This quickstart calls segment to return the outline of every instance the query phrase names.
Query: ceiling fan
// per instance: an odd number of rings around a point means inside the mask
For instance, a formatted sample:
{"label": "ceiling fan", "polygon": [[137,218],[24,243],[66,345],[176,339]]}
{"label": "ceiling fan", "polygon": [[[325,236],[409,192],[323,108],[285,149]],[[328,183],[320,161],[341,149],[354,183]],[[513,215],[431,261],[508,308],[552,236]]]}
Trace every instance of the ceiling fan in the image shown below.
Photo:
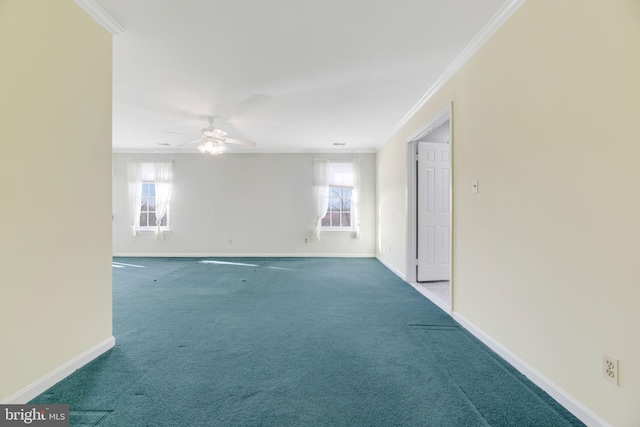
{"label": "ceiling fan", "polygon": [[237,144],[252,147],[256,146],[255,142],[245,140],[230,138],[226,137],[227,132],[214,127],[214,117],[207,117],[210,126],[201,129],[200,138],[185,144],[189,144],[200,143],[197,148],[202,154],[219,155],[227,151],[227,144]]}

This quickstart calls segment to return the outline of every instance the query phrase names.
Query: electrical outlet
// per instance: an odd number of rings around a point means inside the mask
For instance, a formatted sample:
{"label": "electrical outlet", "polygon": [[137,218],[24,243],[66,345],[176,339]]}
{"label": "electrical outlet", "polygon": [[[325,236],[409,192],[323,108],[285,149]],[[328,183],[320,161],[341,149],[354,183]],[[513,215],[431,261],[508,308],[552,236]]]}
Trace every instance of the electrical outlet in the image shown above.
{"label": "electrical outlet", "polygon": [[619,373],[618,369],[619,361],[603,353],[603,377],[607,380],[611,382],[616,385],[619,385]]}

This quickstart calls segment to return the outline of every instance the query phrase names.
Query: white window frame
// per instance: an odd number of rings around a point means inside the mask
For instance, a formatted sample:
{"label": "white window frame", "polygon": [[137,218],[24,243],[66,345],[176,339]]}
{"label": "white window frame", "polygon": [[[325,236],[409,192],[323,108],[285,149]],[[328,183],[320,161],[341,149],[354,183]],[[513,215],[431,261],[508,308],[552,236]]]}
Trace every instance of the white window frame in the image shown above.
{"label": "white window frame", "polygon": [[[140,191],[141,197],[139,202],[141,207],[145,197],[142,190],[144,185],[145,184],[153,183],[155,187],[155,182],[153,168],[154,164],[152,163],[142,162],[142,179],[140,185],[141,186]],[[150,233],[154,233],[156,230],[156,226],[155,224],[144,226],[140,225],[139,221],[135,228],[135,232]],[[170,213],[171,209],[169,204],[165,217],[166,219],[166,225],[162,226],[161,224],[161,232],[171,232],[170,225]],[[141,215],[143,212],[141,209]]]}
{"label": "white window frame", "polygon": [[[329,225],[331,226],[322,225],[321,228],[322,231],[339,231],[352,232],[354,231],[353,208],[353,186],[347,186],[329,185],[329,204],[326,217],[337,212],[331,210],[331,199],[335,199],[337,197],[331,197],[332,189],[350,189],[352,193],[348,198],[350,207],[348,213],[350,217],[350,226],[341,226]],[[342,210],[338,212],[341,216],[343,212]],[[341,196],[338,198],[343,199],[343,197]]]}
{"label": "white window frame", "polygon": [[[331,199],[331,188],[347,188],[351,189],[350,206],[350,226],[331,226],[321,225],[319,229],[323,232],[338,233],[342,232],[347,233],[353,233],[356,229],[356,222],[354,219],[354,207],[353,198],[355,190],[354,185],[340,185],[331,182],[331,178],[330,177],[329,190],[329,199]],[[353,162],[349,161],[342,162],[340,161],[330,161],[329,166],[338,164],[353,165]],[[329,201],[326,216],[332,214],[331,205]],[[356,172],[352,169],[352,175]],[[351,181],[354,183],[352,176]]]}

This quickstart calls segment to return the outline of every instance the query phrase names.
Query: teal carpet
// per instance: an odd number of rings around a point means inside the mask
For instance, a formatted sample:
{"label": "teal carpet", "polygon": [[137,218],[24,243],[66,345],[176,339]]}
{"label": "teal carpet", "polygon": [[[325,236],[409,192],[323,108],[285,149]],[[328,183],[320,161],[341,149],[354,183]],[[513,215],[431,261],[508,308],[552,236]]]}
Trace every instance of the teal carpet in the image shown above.
{"label": "teal carpet", "polygon": [[124,258],[114,259],[113,282],[114,334],[117,346],[30,402],[70,404],[72,426],[340,426],[408,426],[461,427],[474,426],[559,427],[584,425],[543,392],[470,335],[442,311],[374,259],[294,258]]}

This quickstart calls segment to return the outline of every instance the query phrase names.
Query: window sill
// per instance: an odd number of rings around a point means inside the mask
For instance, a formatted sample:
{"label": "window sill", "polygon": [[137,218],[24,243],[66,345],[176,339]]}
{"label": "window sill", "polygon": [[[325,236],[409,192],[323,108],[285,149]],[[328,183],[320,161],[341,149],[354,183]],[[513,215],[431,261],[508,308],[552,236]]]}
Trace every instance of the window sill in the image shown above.
{"label": "window sill", "polygon": [[[146,234],[155,233],[156,229],[154,228],[136,228],[135,231],[140,234]],[[167,233],[171,233],[172,231],[173,230],[169,229],[162,228],[161,231],[163,234]]]}
{"label": "window sill", "polygon": [[341,228],[320,228],[320,232],[324,233],[341,234],[350,234],[355,233],[355,230],[351,229]]}

